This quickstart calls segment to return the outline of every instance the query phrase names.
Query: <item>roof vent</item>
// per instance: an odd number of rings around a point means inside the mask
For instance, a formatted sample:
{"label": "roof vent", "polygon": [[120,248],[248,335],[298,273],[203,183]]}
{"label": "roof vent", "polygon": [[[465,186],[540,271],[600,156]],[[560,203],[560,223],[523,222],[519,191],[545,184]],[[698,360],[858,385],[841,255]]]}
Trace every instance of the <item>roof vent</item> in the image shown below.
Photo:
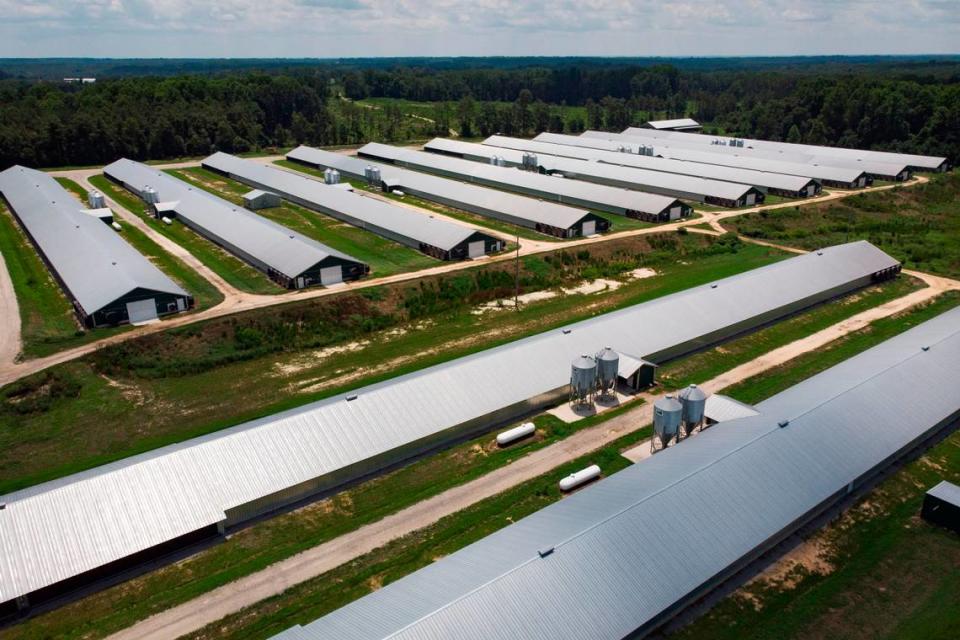
{"label": "roof vent", "polygon": [[0,511],[5,510],[7,505],[6,504],[5,502],[0,502]]}
{"label": "roof vent", "polygon": [[346,399],[348,402],[356,400],[358,398],[358,394],[351,394],[346,396]]}
{"label": "roof vent", "polygon": [[555,548],[554,546],[538,550],[538,555],[542,558],[546,557],[550,555],[554,552]]}
{"label": "roof vent", "polygon": [[929,351],[930,347],[927,345],[925,346],[923,346],[922,349],[924,351]]}
{"label": "roof vent", "polygon": [[719,286],[715,283],[713,284],[711,284],[711,289],[715,289]]}
{"label": "roof vent", "polygon": [[566,335],[571,333],[572,330],[568,328],[564,328],[563,330],[562,328],[562,333]]}
{"label": "roof vent", "polygon": [[817,250],[817,252],[816,252],[818,256],[822,256],[823,255],[823,251],[821,250]]}
{"label": "roof vent", "polygon": [[783,428],[789,425],[789,420],[780,420],[782,421],[778,422],[778,426],[781,428]]}

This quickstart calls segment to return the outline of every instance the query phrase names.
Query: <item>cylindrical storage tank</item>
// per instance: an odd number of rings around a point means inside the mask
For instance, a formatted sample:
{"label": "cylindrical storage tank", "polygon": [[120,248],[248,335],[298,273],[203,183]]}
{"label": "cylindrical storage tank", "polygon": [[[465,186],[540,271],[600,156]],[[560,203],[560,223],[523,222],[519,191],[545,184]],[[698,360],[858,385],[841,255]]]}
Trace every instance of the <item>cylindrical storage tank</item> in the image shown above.
{"label": "cylindrical storage tank", "polygon": [[496,441],[499,446],[504,446],[511,443],[531,435],[535,432],[535,425],[531,421],[510,429],[501,433],[496,436]]}
{"label": "cylindrical storage tank", "polygon": [[672,396],[669,395],[657,400],[654,404],[654,433],[659,439],[664,448],[669,441],[677,436],[682,418],[682,405]]}
{"label": "cylindrical storage tank", "polygon": [[596,387],[597,373],[597,364],[594,358],[588,355],[581,355],[572,362],[570,383],[571,387],[571,397],[574,401],[578,401],[582,402],[592,400],[592,396]]}
{"label": "cylindrical storage tank", "polygon": [[115,221],[111,223],[111,227],[116,231],[121,231],[121,225],[117,222]]}
{"label": "cylindrical storage tank", "polygon": [[678,394],[682,407],[682,418],[684,426],[688,433],[692,428],[697,426],[702,422],[704,414],[707,395],[699,388],[695,384],[691,384]]}
{"label": "cylindrical storage tank", "polygon": [[569,491],[590,481],[595,479],[600,476],[601,471],[600,467],[595,464],[571,474],[560,480],[559,487],[563,491]]}
{"label": "cylindrical storage tank", "polygon": [[324,180],[325,184],[332,185],[340,183],[340,175],[338,170],[330,168],[327,168],[324,172]]}
{"label": "cylindrical storage tank", "polygon": [[598,387],[601,393],[605,394],[613,391],[616,387],[619,368],[619,354],[609,347],[605,347],[596,357],[598,372]]}
{"label": "cylindrical storage tank", "polygon": [[159,197],[156,191],[152,187],[146,186],[143,191],[143,199],[149,204],[157,204],[159,201]]}
{"label": "cylindrical storage tank", "polygon": [[88,202],[91,209],[99,209],[106,208],[106,204],[104,195],[98,191],[93,191],[88,192]]}
{"label": "cylindrical storage tank", "polygon": [[380,169],[377,167],[370,167],[369,176],[369,182],[374,186],[380,186],[382,182]]}

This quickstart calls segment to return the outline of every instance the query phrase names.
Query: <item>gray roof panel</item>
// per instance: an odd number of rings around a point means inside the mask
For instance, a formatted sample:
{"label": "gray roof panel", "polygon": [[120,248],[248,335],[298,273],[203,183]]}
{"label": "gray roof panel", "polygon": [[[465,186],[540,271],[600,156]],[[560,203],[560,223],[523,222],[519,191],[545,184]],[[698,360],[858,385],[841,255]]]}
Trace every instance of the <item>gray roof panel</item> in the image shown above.
{"label": "gray roof panel", "polygon": [[477,234],[477,230],[415,211],[409,208],[363,196],[359,194],[330,186],[306,176],[219,152],[203,160],[202,165],[225,173],[247,184],[302,201],[304,205],[316,207],[335,217],[339,214],[410,239],[418,243],[425,243],[444,250],[450,250]]}
{"label": "gray roof panel", "polygon": [[569,332],[553,330],[290,410],[3,496],[7,508],[0,512],[0,603],[224,520],[227,511],[394,450],[567,385],[572,358],[606,346],[644,358],[815,296],[869,278],[874,273],[895,266],[897,262],[867,242],[856,242],[792,258],[705,285],[569,325]]}
{"label": "gray roof panel", "polygon": [[[773,188],[799,192],[813,183],[813,178],[730,167],[615,151],[569,146],[502,136],[491,136],[482,143],[486,145],[536,153],[539,159],[540,154],[557,155],[610,164],[737,183],[765,188]],[[433,140],[426,147],[455,153],[458,147],[446,143],[467,144],[457,141],[444,141],[444,145],[431,146],[439,141]],[[490,152],[494,155],[504,155],[495,149]]]}
{"label": "gray roof panel", "polygon": [[105,167],[103,172],[111,178],[124,184],[139,195],[148,185],[156,191],[161,203],[177,203],[171,207],[178,216],[222,239],[289,278],[294,278],[331,257],[349,262],[362,263],[357,259],[322,244],[297,232],[265,218],[147,165],[125,159],[121,159]]}
{"label": "gray roof panel", "polygon": [[947,481],[941,481],[927,492],[927,494],[955,506],[960,507],[960,486]]}
{"label": "gray roof panel", "polygon": [[661,130],[668,129],[672,129],[680,127],[701,127],[700,123],[693,119],[689,118],[680,118],[678,119],[654,120],[647,121],[646,124],[655,129]]}
{"label": "gray roof panel", "polygon": [[[722,575],[855,481],[867,475],[960,410],[954,382],[960,375],[960,309],[954,309],[758,404],[760,414],[719,425],[609,477],[314,622],[280,634],[276,638],[359,640],[514,640],[554,640],[619,640],[639,629],[648,629]],[[537,551],[548,548],[554,551],[542,558]]]}
{"label": "gray roof panel", "polygon": [[[555,156],[541,158],[537,160],[544,169],[572,175],[594,176],[632,186],[628,189],[573,180],[555,182],[557,178],[519,169],[486,165],[461,159],[374,143],[369,143],[359,150],[360,154],[400,163],[423,170],[453,173],[468,180],[481,181],[509,189],[517,188],[591,201],[599,207],[641,211],[656,215],[676,205],[675,198],[680,197],[701,199],[707,195],[735,200],[742,197],[753,188],[744,185],[607,164],[593,163]],[[641,191],[645,187],[672,191],[670,196]]]}
{"label": "gray roof panel", "polygon": [[434,196],[448,202],[457,202],[499,212],[513,219],[527,221],[532,224],[544,224],[562,228],[574,227],[590,213],[586,210],[552,202],[547,202],[494,189],[427,174],[386,164],[382,164],[337,153],[301,146],[287,154],[287,158],[311,165],[334,168],[363,181],[365,167],[372,166],[379,168],[384,182],[391,188],[403,188]]}
{"label": "gray roof panel", "polygon": [[119,236],[115,231],[98,219],[81,212],[86,208],[48,174],[20,166],[14,166],[0,173],[0,190],[68,290],[84,312],[89,315],[138,288],[184,296],[190,295]]}

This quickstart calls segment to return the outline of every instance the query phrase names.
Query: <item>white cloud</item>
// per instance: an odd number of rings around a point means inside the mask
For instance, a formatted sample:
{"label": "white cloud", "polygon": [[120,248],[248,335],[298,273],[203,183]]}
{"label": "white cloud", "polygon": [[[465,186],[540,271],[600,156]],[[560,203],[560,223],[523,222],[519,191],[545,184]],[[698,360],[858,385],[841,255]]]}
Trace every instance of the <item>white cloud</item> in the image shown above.
{"label": "white cloud", "polygon": [[322,56],[327,57],[377,55],[735,55],[768,54],[956,52],[960,38],[960,14],[956,0],[905,0],[892,11],[890,3],[877,0],[679,0],[670,3],[653,0],[435,0],[219,0],[210,4],[187,0],[0,0],[0,56],[89,55],[138,56]]}

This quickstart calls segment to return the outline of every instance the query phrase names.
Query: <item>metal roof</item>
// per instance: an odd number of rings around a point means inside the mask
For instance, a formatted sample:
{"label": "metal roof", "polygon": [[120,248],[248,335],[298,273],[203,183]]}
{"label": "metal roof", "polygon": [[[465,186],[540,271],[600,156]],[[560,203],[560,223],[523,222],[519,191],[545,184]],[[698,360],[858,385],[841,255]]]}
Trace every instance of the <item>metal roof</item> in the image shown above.
{"label": "metal roof", "polygon": [[[744,138],[736,138],[743,140],[747,146],[757,149],[766,149],[781,152],[823,157],[843,158],[884,163],[901,164],[911,167],[935,170],[946,162],[947,158],[921,155],[805,144],[790,143]],[[715,138],[729,140],[727,136],[710,136],[674,131],[657,132],[671,139],[697,142],[693,136],[706,139],[708,145],[710,140]],[[622,133],[629,135],[648,135],[650,130],[635,128],[627,128]]]}
{"label": "metal roof", "polygon": [[224,520],[226,512],[298,485],[391,452],[508,407],[565,387],[573,357],[608,346],[644,358],[690,341],[706,340],[717,331],[774,313],[896,265],[896,261],[867,242],[855,242],[788,259],[724,279],[596,317],[290,410],[19,491],[0,498],[7,506],[0,514],[0,603]]}
{"label": "metal roof", "polygon": [[655,132],[643,129],[643,133],[615,134],[593,131],[584,132],[583,137],[594,137],[625,142],[643,143],[657,147],[668,146],[710,152],[720,155],[735,154],[756,159],[777,160],[818,166],[823,165],[851,169],[857,169],[871,174],[883,176],[896,176],[909,170],[910,165],[903,161],[881,160],[870,157],[848,157],[806,152],[794,148],[762,147],[749,146],[735,147],[724,144],[713,144],[714,140],[728,141],[730,139],[687,134],[683,137],[675,136],[676,132]]}
{"label": "metal roof", "polygon": [[695,127],[701,127],[700,123],[690,118],[682,118],[678,119],[654,120],[647,121],[646,124],[653,128],[658,130]]}
{"label": "metal roof", "polygon": [[48,174],[20,166],[14,166],[0,173],[0,190],[61,281],[85,314],[90,315],[138,288],[177,295],[190,295],[100,220],[83,212],[87,209]]}
{"label": "metal roof", "polygon": [[718,422],[722,422],[757,415],[759,412],[754,408],[731,397],[719,394],[712,394],[707,399],[705,404],[704,415],[711,420]]}
{"label": "metal roof", "polygon": [[[369,143],[359,150],[360,154],[388,160],[426,171],[453,174],[466,179],[509,189],[525,189],[546,195],[550,194],[594,202],[597,208],[640,211],[657,214],[678,204],[672,198],[679,197],[701,199],[707,196],[736,200],[751,190],[750,186],[612,165],[588,162],[556,156],[538,157],[538,164],[546,170],[573,176],[589,176],[613,181],[628,188],[582,182],[578,180],[556,182],[558,178],[519,169],[486,165],[457,158],[394,147],[377,143]],[[655,189],[671,192],[669,196],[647,192],[642,189]]]}
{"label": "metal roof", "polygon": [[388,187],[406,189],[450,203],[472,211],[474,207],[497,212],[520,223],[524,221],[532,225],[543,224],[568,229],[576,225],[589,215],[588,211],[557,203],[542,201],[489,188],[426,174],[411,170],[304,146],[300,146],[287,154],[286,158],[317,166],[334,168],[357,179],[365,180],[364,168],[370,166],[379,167],[383,181]]}
{"label": "metal roof", "polygon": [[[684,161],[653,156],[646,156],[633,153],[590,148],[558,145],[553,143],[500,136],[492,136],[483,142],[483,145],[506,148],[539,154],[557,155],[584,160],[592,160],[602,163],[618,165],[743,184],[758,187],[779,189],[798,192],[813,184],[813,178],[694,162]],[[451,152],[457,152],[456,147],[445,144],[436,149]],[[427,144],[425,148],[432,148],[437,139]],[[445,140],[444,143],[454,142],[460,145],[467,143]],[[500,151],[494,151],[492,155],[497,155]]]}
{"label": "metal roof", "polygon": [[125,158],[104,167],[104,174],[125,185],[139,195],[148,185],[156,191],[161,203],[169,203],[169,209],[195,226],[205,230],[287,277],[294,278],[330,258],[356,263],[360,261],[237,205],[231,203],[152,167]]}
{"label": "metal roof", "polygon": [[722,147],[725,153],[721,154],[702,146],[684,145],[678,147],[656,140],[646,140],[635,137],[601,132],[586,132],[581,136],[574,136],[546,133],[537,136],[535,140],[561,145],[616,151],[618,147],[628,143],[653,145],[655,154],[672,159],[724,166],[745,168],[773,173],[779,173],[818,179],[853,183],[866,172],[862,170],[852,170],[848,168],[818,165],[802,162],[788,162],[738,154],[740,149]]}
{"label": "metal roof", "polygon": [[416,243],[424,243],[445,250],[450,250],[480,233],[474,229],[390,203],[363,196],[356,193],[335,188],[303,175],[239,158],[220,152],[203,160],[201,165],[223,172],[251,186],[261,188],[298,201],[305,206],[316,209],[340,219],[346,217],[348,222],[359,221],[364,228],[369,225],[412,240]]}
{"label": "metal roof", "polygon": [[759,404],[761,414],[716,426],[603,480],[320,619],[304,627],[274,637],[286,639],[390,640],[514,640],[620,640],[637,630],[648,631],[725,574],[796,526],[796,522],[915,442],[960,409],[956,381],[960,373],[960,309],[955,309],[842,363]]}
{"label": "metal roof", "polygon": [[942,481],[926,492],[929,495],[955,506],[960,507],[960,486],[947,481]]}

